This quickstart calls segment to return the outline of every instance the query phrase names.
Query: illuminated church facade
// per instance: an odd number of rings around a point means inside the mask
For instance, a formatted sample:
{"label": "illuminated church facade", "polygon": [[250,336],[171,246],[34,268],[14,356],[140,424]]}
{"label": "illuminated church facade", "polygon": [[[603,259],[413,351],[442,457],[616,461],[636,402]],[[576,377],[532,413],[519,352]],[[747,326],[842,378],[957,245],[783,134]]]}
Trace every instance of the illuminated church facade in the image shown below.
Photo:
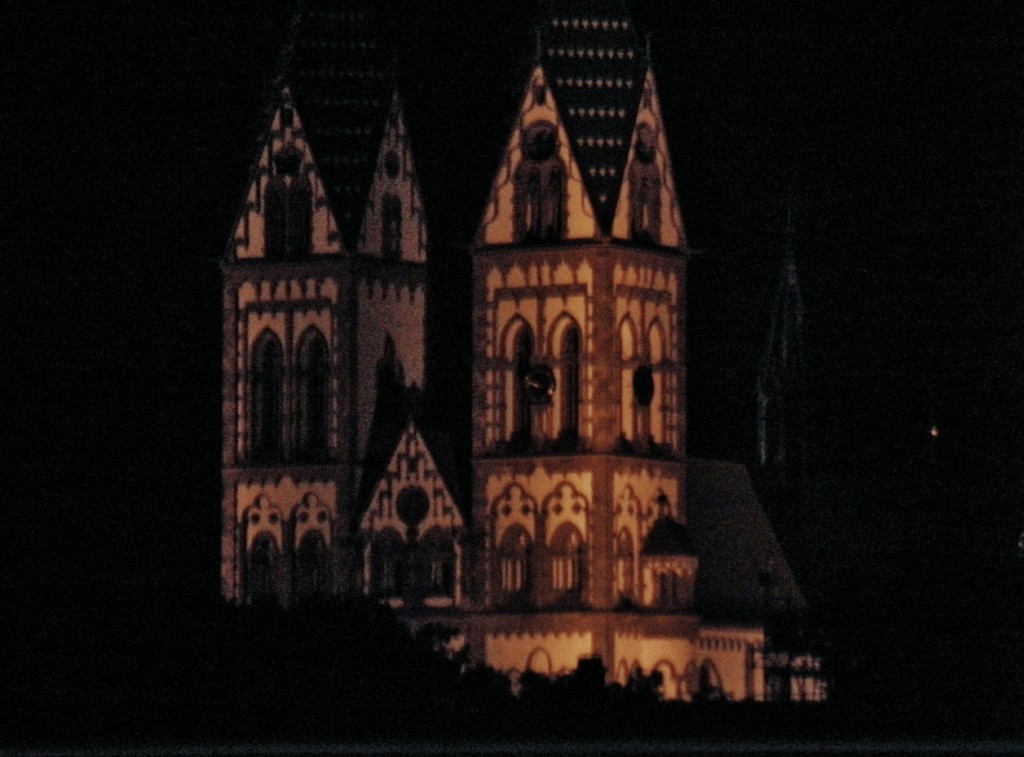
{"label": "illuminated church facade", "polygon": [[[772,606],[802,607],[803,600],[742,465],[686,458],[686,290],[688,249],[654,72],[629,16],[618,3],[550,3],[538,26],[537,49],[472,245],[472,390],[471,461],[455,461],[446,439],[421,425],[414,398],[425,381],[428,229],[407,121],[392,75],[374,54],[372,14],[341,2],[311,2],[297,15],[261,146],[224,262],[223,312],[222,593],[231,602],[294,605],[311,596],[365,594],[392,605],[413,625],[434,622],[456,628],[473,661],[515,674],[528,670],[556,676],[576,669],[581,659],[600,658],[610,681],[626,683],[635,670],[661,673],[666,698],[821,698],[816,684],[771,675],[764,618]],[[458,465],[470,468],[468,492],[459,489]]]}

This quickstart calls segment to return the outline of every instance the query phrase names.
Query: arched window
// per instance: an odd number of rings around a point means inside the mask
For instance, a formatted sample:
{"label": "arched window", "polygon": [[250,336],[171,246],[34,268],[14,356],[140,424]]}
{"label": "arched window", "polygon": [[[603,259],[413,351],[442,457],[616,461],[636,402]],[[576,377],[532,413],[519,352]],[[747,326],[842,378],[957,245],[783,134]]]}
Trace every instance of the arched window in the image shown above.
{"label": "arched window", "polygon": [[280,552],[277,543],[269,533],[262,533],[255,538],[247,556],[246,587],[246,598],[250,604],[269,604],[278,602],[277,582],[276,577]]}
{"label": "arched window", "polygon": [[425,596],[451,596],[454,590],[455,568],[454,545],[451,534],[434,527],[422,539],[419,546],[422,556],[420,561],[423,571],[421,582]]}
{"label": "arched window", "polygon": [[526,443],[531,437],[532,433],[532,418],[530,398],[524,380],[530,368],[533,354],[533,335],[528,325],[522,324],[515,337],[513,359],[513,367],[514,437]]}
{"label": "arched window", "polygon": [[580,384],[580,330],[574,325],[567,328],[563,337],[562,350],[562,380],[561,405],[562,425],[560,435],[561,439],[567,441],[574,441],[578,438],[579,432]]}
{"label": "arched window", "polygon": [[327,345],[323,336],[316,328],[311,328],[302,337],[298,353],[297,396],[298,453],[300,458],[309,461],[320,461],[326,456],[328,436],[328,378],[329,374]]}
{"label": "arched window", "polygon": [[666,375],[666,348],[664,332],[659,321],[655,320],[650,327],[648,333],[649,351],[652,375],[652,396],[649,406],[649,432],[654,442],[659,443],[666,443],[666,421],[668,413],[668,398],[665,391]]}
{"label": "arched window", "polygon": [[633,373],[636,354],[637,336],[637,331],[631,317],[627,314],[620,323],[618,344],[620,361],[620,433],[624,439],[631,440],[635,439],[637,424],[635,398],[633,388]]}
{"label": "arched window", "polygon": [[656,605],[660,610],[671,611],[684,609],[686,602],[682,576],[672,570],[660,570],[656,576],[656,586],[657,590]]}
{"label": "arched window", "polygon": [[382,254],[385,259],[395,260],[399,259],[401,252],[401,233],[402,211],[401,201],[397,196],[390,194],[385,194],[382,201],[382,219],[381,236]]}
{"label": "arched window", "polygon": [[254,344],[250,365],[250,393],[249,397],[250,417],[250,456],[255,461],[272,461],[280,458],[282,445],[283,353],[280,342],[270,331],[265,331]]}
{"label": "arched window", "polygon": [[570,524],[566,523],[557,529],[552,539],[551,548],[551,564],[552,588],[556,591],[571,593],[581,592],[584,584],[585,552],[583,542],[578,530]]}
{"label": "arched window", "polygon": [[615,542],[615,590],[622,597],[632,599],[634,582],[633,571],[633,543],[629,530],[621,529]]}
{"label": "arched window", "polygon": [[501,591],[507,595],[524,594],[529,591],[531,580],[530,562],[531,552],[531,540],[523,527],[519,526],[511,526],[505,531],[498,551]]}
{"label": "arched window", "polygon": [[311,529],[304,534],[295,552],[294,565],[295,598],[299,600],[315,596],[324,596],[330,592],[330,579],[327,546],[322,533]]}
{"label": "arched window", "polygon": [[558,156],[558,144],[556,127],[549,122],[541,121],[531,125],[524,130],[521,136],[523,159],[516,170],[514,178],[514,228],[517,241],[525,242],[557,240],[563,236],[565,221],[565,170]]}
{"label": "arched window", "polygon": [[381,598],[402,597],[406,587],[406,546],[396,531],[388,529],[375,535],[371,549],[371,590],[374,595]]}

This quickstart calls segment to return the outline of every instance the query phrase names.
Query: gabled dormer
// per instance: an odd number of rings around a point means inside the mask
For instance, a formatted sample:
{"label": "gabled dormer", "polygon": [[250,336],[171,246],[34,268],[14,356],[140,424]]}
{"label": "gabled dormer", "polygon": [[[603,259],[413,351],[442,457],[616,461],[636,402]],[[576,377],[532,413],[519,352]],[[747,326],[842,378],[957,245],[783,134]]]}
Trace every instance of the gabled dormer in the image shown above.
{"label": "gabled dormer", "polygon": [[457,605],[461,600],[463,561],[461,540],[464,522],[448,481],[452,473],[445,474],[438,462],[443,441],[435,439],[430,443],[411,419],[395,442],[394,450],[373,486],[368,506],[360,521],[359,532],[365,546],[363,557],[363,592],[396,605],[419,603],[437,607]]}
{"label": "gabled dormer", "polygon": [[638,111],[618,197],[612,230],[614,238],[643,244],[686,249],[686,240],[662,115],[653,70],[649,67],[645,76]]}
{"label": "gabled dormer", "polygon": [[493,181],[487,206],[476,236],[476,246],[549,243],[571,240],[595,239],[599,237],[597,219],[571,146],[570,139],[543,67],[538,64],[533,68],[496,177]]}
{"label": "gabled dormer", "polygon": [[300,116],[292,100],[290,89],[285,85],[273,106],[259,153],[254,163],[244,205],[232,235],[233,245],[228,251],[229,259],[293,260],[306,258],[312,255],[337,254],[343,251],[338,226]]}
{"label": "gabled dormer", "polygon": [[396,90],[392,97],[381,139],[365,208],[358,244],[358,253],[393,261],[426,263],[427,234],[422,200],[401,101]]}

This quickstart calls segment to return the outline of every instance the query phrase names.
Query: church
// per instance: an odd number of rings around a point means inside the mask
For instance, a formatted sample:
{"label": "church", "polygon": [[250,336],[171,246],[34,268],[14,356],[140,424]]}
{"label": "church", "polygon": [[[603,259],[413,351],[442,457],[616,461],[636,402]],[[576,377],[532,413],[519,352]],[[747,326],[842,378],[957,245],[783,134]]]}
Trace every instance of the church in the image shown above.
{"label": "church", "polygon": [[432,241],[408,119],[372,7],[343,0],[308,0],[295,15],[249,182],[223,261],[221,588],[227,601],[292,606],[316,595],[367,595],[391,606],[412,626],[435,623],[455,629],[471,660],[508,673],[565,674],[598,659],[608,682],[626,683],[635,672],[660,673],[665,699],[819,699],[825,694],[813,676],[773,674],[766,618],[773,608],[799,609],[806,605],[743,465],[686,457],[687,240],[649,46],[620,1],[547,2],[537,17],[536,47],[499,161],[475,167],[492,179],[467,253],[471,260],[471,392],[452,401],[471,403],[471,459],[458,459],[444,435],[422,423],[418,399],[427,377],[427,263]]}

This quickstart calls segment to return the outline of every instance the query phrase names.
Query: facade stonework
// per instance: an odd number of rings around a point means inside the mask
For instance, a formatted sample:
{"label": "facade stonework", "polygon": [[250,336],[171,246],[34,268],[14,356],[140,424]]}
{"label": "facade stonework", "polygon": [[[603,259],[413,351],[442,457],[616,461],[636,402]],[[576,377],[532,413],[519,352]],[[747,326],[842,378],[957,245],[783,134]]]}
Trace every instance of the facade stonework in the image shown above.
{"label": "facade stonework", "polygon": [[[624,684],[638,671],[661,674],[665,698],[764,699],[766,597],[756,578],[772,568],[775,591],[797,605],[803,602],[741,468],[686,459],[687,243],[654,75],[631,21],[618,4],[581,5],[552,14],[538,29],[538,51],[471,247],[472,307],[471,460],[455,460],[443,436],[423,426],[416,404],[425,380],[428,230],[405,114],[380,60],[322,57],[332,34],[355,34],[349,26],[323,26],[324,19],[346,20],[346,14],[314,13],[296,19],[279,88],[223,268],[223,403],[222,592],[232,602],[293,605],[315,595],[365,594],[390,604],[411,624],[440,623],[456,629],[472,660],[511,673],[567,674],[588,658],[600,658],[609,680]],[[469,492],[457,489],[460,467],[468,473]]]}

